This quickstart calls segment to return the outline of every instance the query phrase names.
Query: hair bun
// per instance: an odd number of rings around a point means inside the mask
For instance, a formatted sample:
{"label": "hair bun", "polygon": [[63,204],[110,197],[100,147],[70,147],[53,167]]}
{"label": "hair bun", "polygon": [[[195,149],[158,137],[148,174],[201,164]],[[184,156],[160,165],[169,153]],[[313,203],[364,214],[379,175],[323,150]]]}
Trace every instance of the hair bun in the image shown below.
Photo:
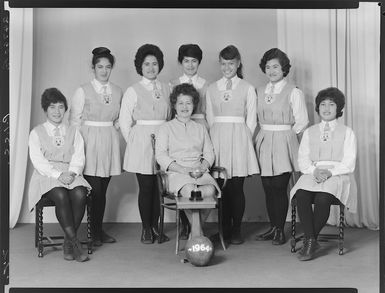
{"label": "hair bun", "polygon": [[93,48],[92,54],[94,55],[109,54],[112,52],[107,48],[105,47],[98,47],[94,49]]}

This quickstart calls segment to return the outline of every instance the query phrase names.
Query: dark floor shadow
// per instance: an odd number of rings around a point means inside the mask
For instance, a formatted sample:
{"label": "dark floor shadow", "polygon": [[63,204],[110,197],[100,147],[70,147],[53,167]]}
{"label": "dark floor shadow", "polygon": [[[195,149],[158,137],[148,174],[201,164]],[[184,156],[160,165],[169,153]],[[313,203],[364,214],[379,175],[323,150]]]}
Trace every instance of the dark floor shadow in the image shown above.
{"label": "dark floor shadow", "polygon": [[[226,260],[226,257],[221,255],[217,255],[214,251],[214,254],[209,262],[206,266],[214,266],[218,265],[222,263]],[[192,265],[188,260],[184,253],[178,256],[182,257],[180,259],[180,261],[181,263],[188,264]]]}
{"label": "dark floor shadow", "polygon": [[211,260],[208,265],[210,266],[214,266],[218,265],[222,263],[226,260],[226,257],[222,255],[218,255],[214,254],[213,258]]}

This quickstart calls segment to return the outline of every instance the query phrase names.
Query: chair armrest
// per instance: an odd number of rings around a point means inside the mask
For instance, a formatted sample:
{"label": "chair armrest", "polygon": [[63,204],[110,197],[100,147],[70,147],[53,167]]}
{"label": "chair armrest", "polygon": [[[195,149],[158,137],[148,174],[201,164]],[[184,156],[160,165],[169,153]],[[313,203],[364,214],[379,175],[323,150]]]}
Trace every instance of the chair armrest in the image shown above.
{"label": "chair armrest", "polygon": [[156,175],[158,179],[159,188],[162,196],[163,196],[167,193],[168,179],[167,175],[168,176],[165,172],[161,170],[157,170],[156,173]]}
{"label": "chair armrest", "polygon": [[228,174],[226,168],[217,166],[213,166],[210,170],[210,174],[215,173],[213,172],[218,172],[220,175],[221,173],[224,179],[224,181],[222,185],[221,189],[224,189],[226,185],[228,178]]}

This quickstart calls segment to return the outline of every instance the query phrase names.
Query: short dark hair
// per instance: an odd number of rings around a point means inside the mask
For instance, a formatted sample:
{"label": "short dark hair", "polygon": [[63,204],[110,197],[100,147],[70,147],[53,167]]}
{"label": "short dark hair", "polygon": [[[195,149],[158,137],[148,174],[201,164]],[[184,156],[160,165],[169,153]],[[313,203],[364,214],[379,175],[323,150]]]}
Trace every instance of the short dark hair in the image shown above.
{"label": "short dark hair", "polygon": [[176,112],[175,107],[177,100],[177,99],[180,95],[184,95],[191,96],[192,98],[194,109],[193,111],[194,113],[199,102],[200,97],[199,93],[193,85],[187,83],[183,83],[174,87],[170,95],[170,103],[172,111],[172,117],[175,117]]}
{"label": "short dark hair", "polygon": [[51,104],[62,103],[63,103],[65,107],[65,111],[69,110],[68,109],[68,106],[67,101],[64,95],[56,88],[47,88],[43,93],[41,97],[41,105],[45,113]]}
{"label": "short dark hair", "polygon": [[162,52],[158,46],[151,44],[145,44],[140,47],[139,48],[136,53],[134,62],[137,73],[142,76],[143,75],[142,70],[142,65],[144,61],[145,58],[150,55],[155,57],[157,59],[159,67],[159,73],[160,73],[164,65],[163,53]]}
{"label": "short dark hair", "polygon": [[228,45],[228,46],[221,50],[219,54],[219,60],[221,58],[225,60],[229,60],[236,59],[240,61],[240,65],[237,70],[237,76],[242,79],[243,77],[242,68],[243,66],[241,60],[241,56],[239,50],[233,45]]}
{"label": "short dark hair", "polygon": [[179,47],[178,54],[178,62],[181,64],[184,58],[185,57],[189,57],[196,58],[201,64],[202,57],[202,53],[203,55],[201,48],[196,44],[184,44]]}
{"label": "short dark hair", "polygon": [[315,110],[319,115],[319,107],[322,101],[326,100],[330,100],[334,102],[337,106],[336,114],[336,118],[337,118],[341,117],[343,113],[343,109],[345,105],[345,97],[343,93],[337,88],[335,87],[329,87],[318,92],[318,93],[315,100],[316,105],[315,106]]}
{"label": "short dark hair", "polygon": [[99,59],[104,58],[108,59],[112,66],[113,68],[115,61],[115,59],[111,52],[108,48],[104,47],[98,47],[94,49],[93,48],[92,55],[93,53],[92,62],[92,66],[94,67],[99,61]]}
{"label": "short dark hair", "polygon": [[288,57],[284,52],[277,48],[272,48],[264,53],[259,65],[263,73],[267,73],[265,71],[266,63],[270,60],[274,59],[278,59],[279,62],[281,66],[283,73],[283,77],[286,77],[290,71],[290,67],[291,67],[289,58]]}

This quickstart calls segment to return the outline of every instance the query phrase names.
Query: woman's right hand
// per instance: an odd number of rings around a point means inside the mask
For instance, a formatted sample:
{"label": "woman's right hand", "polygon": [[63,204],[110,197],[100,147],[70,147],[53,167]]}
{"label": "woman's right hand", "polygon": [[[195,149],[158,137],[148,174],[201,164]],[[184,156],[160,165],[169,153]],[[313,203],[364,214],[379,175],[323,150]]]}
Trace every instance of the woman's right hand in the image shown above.
{"label": "woman's right hand", "polygon": [[69,185],[74,181],[75,177],[72,172],[62,172],[58,179],[60,182],[66,185]]}

